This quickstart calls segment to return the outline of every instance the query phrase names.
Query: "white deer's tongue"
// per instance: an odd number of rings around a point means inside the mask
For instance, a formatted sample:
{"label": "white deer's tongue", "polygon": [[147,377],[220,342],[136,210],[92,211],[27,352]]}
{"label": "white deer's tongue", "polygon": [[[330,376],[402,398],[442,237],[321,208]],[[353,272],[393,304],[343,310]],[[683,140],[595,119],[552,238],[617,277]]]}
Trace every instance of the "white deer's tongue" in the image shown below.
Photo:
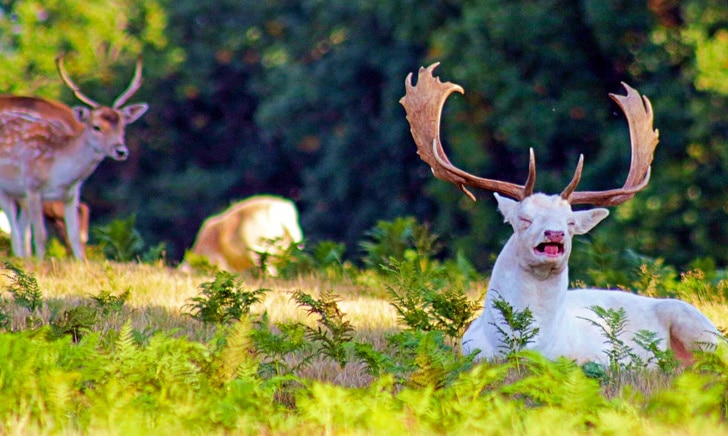
{"label": "white deer's tongue", "polygon": [[554,256],[559,254],[559,246],[554,244],[546,244],[544,248],[544,252],[548,255]]}

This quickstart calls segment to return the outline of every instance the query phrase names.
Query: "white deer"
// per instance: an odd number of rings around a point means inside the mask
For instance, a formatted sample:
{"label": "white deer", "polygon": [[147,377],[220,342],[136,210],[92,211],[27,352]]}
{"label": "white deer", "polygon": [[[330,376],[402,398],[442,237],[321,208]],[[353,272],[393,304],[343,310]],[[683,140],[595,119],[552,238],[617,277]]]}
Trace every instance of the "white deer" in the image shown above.
{"label": "white deer", "polygon": [[79,229],[78,211],[81,185],[106,156],[119,161],[127,159],[129,152],[124,139],[125,127],[147,112],[148,104],[142,103],[121,107],[141,86],[141,57],[137,63],[134,77],[126,90],[116,99],[111,107],[103,106],[81,93],[80,88],[66,75],[62,57],[58,57],[57,64],[61,77],[79,100],[91,107],[77,106],[71,108],[61,103],[34,97],[12,96],[0,96],[0,207],[7,215],[11,230],[11,243],[14,254],[19,257],[26,257],[32,254],[24,242],[26,232],[31,231],[35,254],[39,258],[44,257],[47,234],[43,221],[43,201],[54,200],[63,202],[67,236],[75,258],[84,258]]}
{"label": "white deer", "polygon": [[[221,214],[210,217],[203,222],[191,251],[196,254],[205,256],[211,264],[230,272],[241,272],[252,267],[261,265],[261,254],[275,255],[281,253],[292,243],[301,243],[303,236],[298,220],[298,214],[295,204],[290,200],[280,197],[268,195],[256,195],[234,204]],[[265,268],[273,276],[277,275],[277,269],[268,263]]]}
{"label": "white deer", "polygon": [[639,330],[654,332],[663,350],[669,347],[683,364],[691,363],[695,349],[717,343],[718,331],[711,321],[690,304],[679,300],[650,298],[616,290],[588,289],[569,290],[568,261],[574,235],[585,234],[608,215],[608,210],[601,208],[573,212],[571,204],[611,206],[623,203],[647,186],[654,150],[658,142],[658,132],[652,128],[653,116],[650,101],[625,84],[627,96],[610,95],[623,111],[628,121],[631,140],[632,158],[628,176],[623,188],[596,192],[575,192],[583,167],[583,155],[579,160],[573,179],[560,195],[534,194],[535,168],[534,153],[530,152],[529,175],[525,186],[477,177],[454,167],[447,157],[440,141],[439,127],[442,109],[448,96],[455,91],[463,93],[463,88],[450,82],[443,83],[431,73],[438,64],[419,70],[417,85],[413,87],[411,73],[406,80],[406,94],[402,101],[420,157],[430,165],[435,177],[454,183],[471,198],[476,199],[465,186],[494,191],[500,212],[515,231],[498,256],[492,272],[482,314],[472,322],[462,338],[462,351],[465,355],[477,352],[477,359],[490,359],[505,353],[499,327],[503,328],[503,314],[493,304],[498,299],[503,299],[517,311],[530,310],[538,332],[527,346],[552,359],[564,356],[582,363],[593,361],[604,364],[609,363],[603,332],[594,322],[606,327],[590,308],[598,306],[606,310],[624,310],[628,323],[621,338],[644,363],[650,361],[651,354],[632,340]]}

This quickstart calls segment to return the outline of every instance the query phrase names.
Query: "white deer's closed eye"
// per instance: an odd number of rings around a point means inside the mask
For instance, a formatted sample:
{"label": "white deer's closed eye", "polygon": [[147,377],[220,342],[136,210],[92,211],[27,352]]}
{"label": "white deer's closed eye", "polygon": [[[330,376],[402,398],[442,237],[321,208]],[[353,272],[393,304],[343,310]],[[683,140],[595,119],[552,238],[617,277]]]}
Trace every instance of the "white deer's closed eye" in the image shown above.
{"label": "white deer's closed eye", "polygon": [[527,218],[523,217],[519,217],[519,224],[520,228],[524,230],[528,228],[532,223],[532,219]]}
{"label": "white deer's closed eye", "polygon": [[632,149],[630,170],[623,187],[611,190],[576,192],[583,166],[583,155],[579,160],[572,180],[560,195],[533,194],[536,170],[533,149],[530,150],[528,179],[524,185],[474,176],[454,166],[447,157],[439,137],[441,113],[447,97],[453,92],[464,92],[460,86],[449,82],[442,82],[431,74],[438,63],[426,68],[420,68],[416,87],[412,85],[412,74],[405,81],[406,95],[399,101],[405,108],[419,156],[430,166],[435,177],[453,183],[474,200],[467,187],[494,191],[498,206],[505,219],[515,228],[529,231],[515,231],[498,256],[491,275],[483,313],[471,325],[463,337],[463,353],[478,352],[478,358],[491,358],[503,353],[501,332],[497,328],[502,319],[494,304],[497,298],[502,298],[517,311],[531,310],[537,332],[528,345],[551,358],[566,356],[581,362],[594,361],[605,363],[607,359],[600,331],[589,320],[595,313],[588,308],[598,306],[607,309],[624,309],[629,323],[624,340],[642,361],[650,361],[649,352],[634,342],[633,337],[640,329],[655,333],[661,347],[671,347],[678,359],[686,363],[691,362],[693,349],[702,345],[715,343],[718,332],[715,326],[692,305],[676,300],[646,298],[629,292],[587,289],[569,290],[568,265],[572,236],[587,233],[609,214],[607,209],[597,208],[581,211],[572,211],[571,204],[614,206],[624,203],[647,186],[650,176],[650,168],[659,133],[653,127],[653,115],[650,101],[625,84],[627,95],[610,95],[623,111],[628,121]]}

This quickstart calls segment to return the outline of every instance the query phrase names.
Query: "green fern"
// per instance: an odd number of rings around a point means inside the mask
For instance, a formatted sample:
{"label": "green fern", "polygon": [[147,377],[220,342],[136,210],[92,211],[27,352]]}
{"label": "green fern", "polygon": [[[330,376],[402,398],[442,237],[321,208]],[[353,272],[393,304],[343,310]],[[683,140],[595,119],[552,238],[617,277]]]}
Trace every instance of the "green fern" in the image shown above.
{"label": "green fern", "polygon": [[308,364],[314,356],[311,352],[312,343],[306,339],[307,330],[303,324],[295,322],[277,324],[272,330],[269,325],[268,313],[264,313],[255,323],[256,327],[251,333],[255,346],[255,351],[260,361],[259,372],[265,378],[289,375],[298,369]]}
{"label": "green fern", "polygon": [[[540,329],[534,326],[534,319],[531,310],[527,307],[522,311],[518,311],[509,303],[499,295],[493,301],[493,307],[501,314],[502,320],[500,323],[492,322],[491,324],[499,331],[499,348],[503,349],[507,356],[518,357],[519,353],[538,335]],[[494,289],[489,292],[498,293]]]}
{"label": "green fern", "polygon": [[36,279],[33,275],[26,272],[20,267],[8,261],[4,261],[5,269],[10,270],[11,274],[5,274],[10,279],[10,283],[6,288],[13,296],[16,304],[29,310],[34,315],[43,305],[42,293]]}
{"label": "green fern", "polygon": [[227,383],[238,377],[250,376],[254,374],[257,363],[252,358],[253,344],[251,336],[252,324],[246,317],[241,321],[233,324],[225,330],[226,334],[224,338],[224,343],[221,349],[217,352],[215,357],[218,367],[217,373],[218,377],[223,383]]}
{"label": "green fern", "polygon": [[582,317],[581,318],[597,328],[606,339],[604,343],[609,346],[604,351],[608,358],[610,372],[617,374],[626,369],[632,369],[635,365],[639,365],[642,363],[631,347],[626,344],[622,338],[628,322],[625,309],[621,307],[615,310],[611,308],[605,309],[597,305],[588,307],[602,322]]}
{"label": "green fern", "polygon": [[316,328],[306,327],[308,338],[319,345],[324,355],[330,357],[342,368],[348,363],[349,355],[347,344],[351,343],[354,334],[354,330],[350,322],[344,319],[344,315],[338,307],[338,297],[331,291],[322,292],[320,299],[316,299],[298,289],[293,295],[292,299],[301,307],[306,307],[308,315],[317,315],[317,324]]}
{"label": "green fern", "polygon": [[243,316],[249,313],[252,305],[260,302],[262,298],[269,290],[262,288],[250,291],[243,290],[239,277],[226,271],[218,271],[213,281],[200,284],[201,295],[193,298],[183,308],[189,316],[205,323],[221,324],[241,320]]}
{"label": "green fern", "polygon": [[390,279],[390,283],[385,285],[388,292],[389,302],[396,310],[402,322],[410,329],[418,331],[443,331],[456,345],[456,349],[460,346],[459,342],[465,330],[479,309],[481,304],[468,297],[462,289],[455,286],[451,286],[443,268],[432,267],[427,270],[422,270],[418,264],[407,260],[402,261],[394,259],[390,259],[389,265],[382,267]]}
{"label": "green fern", "polygon": [[31,329],[36,328],[41,326],[43,322],[38,312],[43,307],[43,296],[37,281],[33,275],[26,272],[20,267],[15,265],[6,260],[4,263],[6,269],[11,271],[11,274],[5,274],[10,279],[10,283],[6,288],[13,296],[16,304],[27,309],[30,313],[26,319],[26,328]]}

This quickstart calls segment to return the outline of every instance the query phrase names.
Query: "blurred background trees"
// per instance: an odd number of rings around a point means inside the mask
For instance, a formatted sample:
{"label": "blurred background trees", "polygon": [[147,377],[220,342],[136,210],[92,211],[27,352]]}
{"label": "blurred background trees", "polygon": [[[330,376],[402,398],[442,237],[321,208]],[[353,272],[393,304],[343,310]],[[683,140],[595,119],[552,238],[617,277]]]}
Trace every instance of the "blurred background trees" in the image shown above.
{"label": "blurred background trees", "polygon": [[67,68],[88,95],[109,103],[128,82],[137,53],[144,54],[144,84],[133,100],[150,102],[150,111],[127,131],[133,158],[124,163],[104,162],[85,184],[81,196],[92,207],[92,224],[134,214],[139,231],[149,243],[166,242],[169,260],[179,260],[192,243],[202,220],[238,199],[257,193],[281,194],[297,201],[305,235],[311,241],[330,239],[347,243],[349,254],[358,256],[357,240],[378,221],[412,214],[440,234],[451,253],[459,251],[485,271],[511,230],[502,223],[490,193],[476,193],[483,200],[473,204],[453,186],[434,179],[417,156],[401,106],[405,75],[435,61],[441,78],[463,85],[466,95],[453,95],[446,107],[442,138],[455,163],[476,174],[524,183],[529,146],[535,149],[538,167],[537,190],[559,192],[572,176],[579,153],[586,155],[582,190],[621,186],[629,164],[628,134],[624,117],[607,93],[623,93],[620,82],[628,83],[652,100],[661,137],[648,189],[618,209],[591,236],[619,250],[627,248],[683,266],[697,257],[712,257],[722,267],[728,265],[728,43],[728,4],[718,0],[650,0],[639,2],[609,0],[489,0],[416,2],[412,0],[290,1],[96,0],[0,0],[0,92],[35,94],[77,104],[58,79],[53,60],[59,53],[68,53]]}

